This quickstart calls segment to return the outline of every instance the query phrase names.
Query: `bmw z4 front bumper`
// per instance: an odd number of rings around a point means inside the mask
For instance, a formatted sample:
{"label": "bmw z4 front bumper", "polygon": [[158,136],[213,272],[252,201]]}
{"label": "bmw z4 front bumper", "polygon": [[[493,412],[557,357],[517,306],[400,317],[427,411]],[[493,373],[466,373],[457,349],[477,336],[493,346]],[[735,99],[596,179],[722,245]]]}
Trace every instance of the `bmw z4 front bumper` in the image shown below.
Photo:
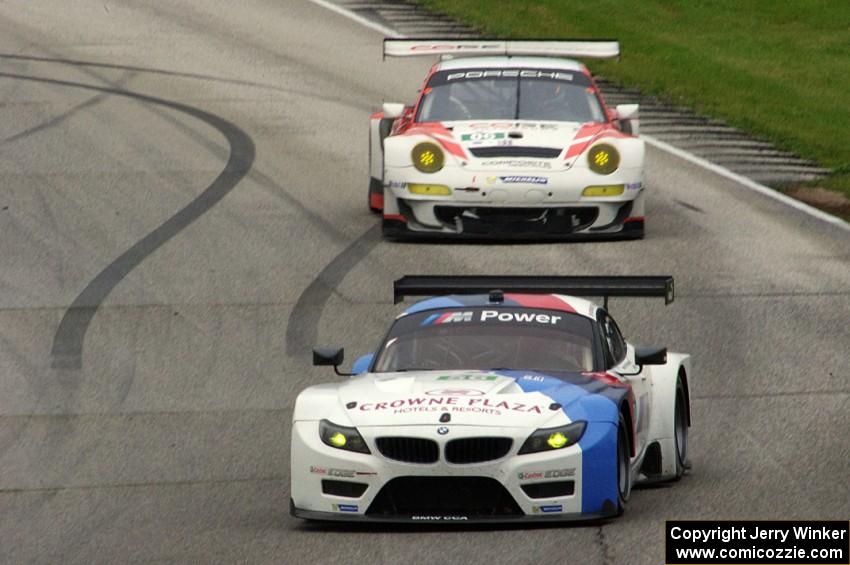
{"label": "bmw z4 front bumper", "polygon": [[[456,426],[445,436],[437,435],[435,426],[369,427],[357,428],[372,453],[357,453],[331,447],[319,441],[317,421],[300,421],[293,424],[291,464],[291,514],[304,519],[378,522],[487,523],[601,519],[617,515],[616,458],[616,427],[609,423],[591,423],[578,444],[554,451],[516,455],[529,433],[529,429]],[[452,440],[464,443],[462,460],[476,460],[471,463],[452,463],[446,447]],[[503,453],[493,450],[494,438],[505,439],[510,447]],[[418,445],[427,441],[436,444],[436,455],[426,454]],[[492,460],[478,461],[489,456],[499,456]],[[389,442],[378,438],[396,438]]]}

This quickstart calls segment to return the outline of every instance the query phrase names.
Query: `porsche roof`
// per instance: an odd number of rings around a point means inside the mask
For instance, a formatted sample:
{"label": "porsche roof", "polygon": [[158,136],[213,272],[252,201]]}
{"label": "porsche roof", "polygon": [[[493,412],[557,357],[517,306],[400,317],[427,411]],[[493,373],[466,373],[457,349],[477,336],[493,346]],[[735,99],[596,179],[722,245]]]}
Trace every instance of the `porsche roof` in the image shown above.
{"label": "porsche roof", "polygon": [[497,56],[483,57],[475,56],[473,57],[462,57],[442,60],[435,65],[435,71],[476,68],[539,68],[565,70],[576,72],[585,72],[582,64],[573,60],[561,58],[524,56]]}

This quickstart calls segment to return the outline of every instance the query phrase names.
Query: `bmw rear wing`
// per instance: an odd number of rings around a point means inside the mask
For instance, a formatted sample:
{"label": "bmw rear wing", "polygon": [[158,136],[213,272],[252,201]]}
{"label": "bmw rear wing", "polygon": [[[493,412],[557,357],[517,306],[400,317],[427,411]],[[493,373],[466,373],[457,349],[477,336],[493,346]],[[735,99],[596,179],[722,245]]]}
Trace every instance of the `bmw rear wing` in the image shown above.
{"label": "bmw rear wing", "polygon": [[393,286],[394,302],[398,303],[406,296],[437,296],[453,294],[481,294],[507,292],[535,294],[562,294],[585,297],[604,297],[606,308],[609,297],[663,297],[666,305],[674,301],[674,278],[670,275],[656,276],[459,276],[421,275],[407,275],[395,281]]}
{"label": "bmw rear wing", "polygon": [[405,39],[385,38],[383,42],[383,57],[432,56],[436,55],[493,56],[536,56],[601,59],[618,58],[620,53],[619,41],[610,39],[588,40],[544,40],[527,39],[515,40],[493,39],[472,39],[464,40],[445,38],[427,38]]}

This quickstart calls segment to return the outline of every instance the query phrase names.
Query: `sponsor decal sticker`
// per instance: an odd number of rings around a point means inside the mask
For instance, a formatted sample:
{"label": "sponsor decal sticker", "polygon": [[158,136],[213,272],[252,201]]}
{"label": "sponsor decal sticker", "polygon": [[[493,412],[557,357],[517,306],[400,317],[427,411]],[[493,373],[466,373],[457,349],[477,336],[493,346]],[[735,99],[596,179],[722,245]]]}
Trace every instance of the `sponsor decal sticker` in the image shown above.
{"label": "sponsor decal sticker", "polygon": [[430,396],[480,396],[485,394],[483,391],[471,389],[439,389],[435,390],[431,390],[424,393]]}
{"label": "sponsor decal sticker", "polygon": [[431,396],[429,397],[412,397],[383,402],[369,403],[361,403],[358,409],[365,412],[391,411],[396,414],[415,412],[458,412],[481,413],[500,416],[504,413],[533,413],[540,414],[544,413],[543,407],[537,405],[514,401],[500,400],[488,398],[457,396]]}
{"label": "sponsor decal sticker", "polygon": [[480,142],[500,140],[505,139],[505,132],[473,132],[475,133],[461,134],[461,141],[476,142]]}
{"label": "sponsor decal sticker", "polygon": [[407,182],[395,181],[390,181],[385,185],[390,188],[403,189],[407,188]]}
{"label": "sponsor decal sticker", "polygon": [[495,321],[502,322],[510,322],[548,324],[555,324],[562,319],[562,316],[530,312],[501,312],[493,310],[482,310],[480,318],[481,322]]}
{"label": "sponsor decal sticker", "polygon": [[462,44],[453,44],[447,43],[443,44],[439,43],[425,43],[411,46],[410,51],[450,50],[460,50],[458,49],[470,50],[474,49],[484,51],[499,51],[505,48],[501,43],[486,43],[472,44],[467,42]]}
{"label": "sponsor decal sticker", "polygon": [[561,469],[542,471],[536,471],[518,472],[518,480],[530,480],[545,479],[569,477],[575,477],[575,468],[565,468]]}
{"label": "sponsor decal sticker", "polygon": [[332,506],[334,510],[341,512],[358,512],[358,506],[349,504],[333,504]]}
{"label": "sponsor decal sticker", "polygon": [[521,378],[521,380],[534,381],[540,382],[545,381],[545,377],[544,376],[536,375],[526,375]]}
{"label": "sponsor decal sticker", "polygon": [[363,472],[352,470],[342,469],[326,468],[319,466],[310,466],[310,473],[326,476],[333,477],[352,478],[356,476],[368,476],[375,475],[378,473],[372,472]]}
{"label": "sponsor decal sticker", "polygon": [[473,322],[473,321],[486,322],[521,323],[556,324],[564,318],[562,316],[530,311],[520,311],[516,312],[492,310],[481,310],[476,321],[474,318],[474,311],[437,313],[430,315],[421,322],[420,326],[434,325],[446,323]]}
{"label": "sponsor decal sticker", "polygon": [[468,520],[468,516],[458,515],[451,515],[445,516],[439,515],[435,516],[423,515],[415,515],[411,516],[411,520],[428,521],[464,521]]}
{"label": "sponsor decal sticker", "polygon": [[492,160],[484,161],[480,164],[485,167],[499,168],[499,167],[522,168],[530,168],[551,169],[552,165],[549,161],[536,159],[496,159]]}
{"label": "sponsor decal sticker", "polygon": [[422,321],[421,326],[441,324],[445,323],[464,322],[468,322],[472,321],[473,313],[474,312],[469,311],[465,312],[450,312],[433,314]]}
{"label": "sponsor decal sticker", "polygon": [[477,381],[493,381],[499,379],[498,375],[487,375],[469,374],[467,375],[445,375],[437,377],[436,380],[441,381],[459,380],[466,381],[474,380]]}
{"label": "sponsor decal sticker", "polygon": [[507,78],[523,78],[556,80],[572,82],[574,78],[574,74],[557,71],[551,71],[524,69],[488,69],[486,70],[478,70],[450,73],[446,77],[446,81],[465,79]]}
{"label": "sponsor decal sticker", "polygon": [[509,184],[516,184],[520,183],[537,184],[543,185],[548,184],[548,178],[540,176],[531,176],[511,175],[509,176],[500,176],[499,180],[504,183]]}
{"label": "sponsor decal sticker", "polygon": [[478,129],[485,129],[489,128],[494,129],[504,129],[508,130],[513,129],[528,129],[551,130],[558,130],[560,125],[552,123],[520,122],[481,122],[467,125],[469,128]]}
{"label": "sponsor decal sticker", "polygon": [[563,505],[542,505],[540,506],[532,506],[532,512],[537,513],[558,513],[563,512]]}
{"label": "sponsor decal sticker", "polygon": [[642,183],[638,182],[636,183],[626,183],[625,186],[626,190],[638,190],[642,188]]}

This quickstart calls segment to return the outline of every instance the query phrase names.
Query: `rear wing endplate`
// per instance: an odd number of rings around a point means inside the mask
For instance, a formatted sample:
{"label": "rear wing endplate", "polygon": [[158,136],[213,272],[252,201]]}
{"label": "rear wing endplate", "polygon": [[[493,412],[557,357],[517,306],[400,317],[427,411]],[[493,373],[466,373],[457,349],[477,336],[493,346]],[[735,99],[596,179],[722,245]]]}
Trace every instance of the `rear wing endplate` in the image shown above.
{"label": "rear wing endplate", "polygon": [[428,38],[406,39],[385,38],[383,42],[383,57],[398,57],[448,55],[481,56],[493,55],[520,56],[540,56],[601,59],[618,58],[620,53],[619,41],[610,39],[588,40],[541,40],[527,39],[515,40],[493,39],[476,39],[462,40],[446,38]]}
{"label": "rear wing endplate", "polygon": [[407,275],[395,281],[393,286],[394,302],[398,303],[404,298],[410,296],[437,296],[453,294],[485,294],[495,291],[536,294],[562,294],[585,297],[605,297],[606,306],[608,297],[663,297],[666,305],[674,301],[674,280],[671,275],[657,276],[456,276],[424,275]]}

